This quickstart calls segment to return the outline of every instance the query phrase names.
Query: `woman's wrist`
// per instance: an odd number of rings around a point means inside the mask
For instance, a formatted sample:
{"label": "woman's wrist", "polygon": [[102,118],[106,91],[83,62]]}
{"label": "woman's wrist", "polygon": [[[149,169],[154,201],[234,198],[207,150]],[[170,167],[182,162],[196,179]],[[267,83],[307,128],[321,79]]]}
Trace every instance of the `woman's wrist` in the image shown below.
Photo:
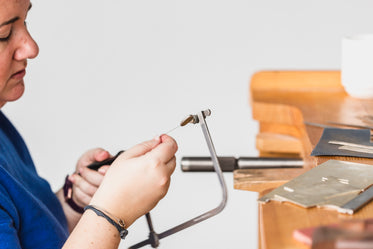
{"label": "woman's wrist", "polygon": [[68,238],[63,248],[63,249],[68,248],[95,249],[108,248],[113,249],[117,249],[119,245],[121,239],[117,229],[103,218],[96,215],[94,212],[86,211],[82,216],[77,225]]}
{"label": "woman's wrist", "polygon": [[125,222],[121,219],[115,216],[106,210],[100,207],[92,205],[89,205],[84,208],[85,212],[87,210],[92,210],[96,215],[104,218],[105,219],[118,230],[121,239],[125,239],[128,233]]}
{"label": "woman's wrist", "polygon": [[62,188],[56,192],[56,195],[61,204],[62,208],[67,219],[69,231],[71,232],[74,228],[78,222],[82,215],[74,211],[65,201],[64,194],[63,195],[63,190]]}
{"label": "woman's wrist", "polygon": [[111,195],[110,198],[104,198],[107,197],[104,193],[100,191],[100,187],[96,192],[91,201],[88,205],[99,207],[121,220],[125,223],[125,228],[127,228],[135,221],[137,217],[134,217],[132,210],[132,208],[127,205],[124,205],[129,203],[124,200],[120,200],[119,204],[114,195]]}

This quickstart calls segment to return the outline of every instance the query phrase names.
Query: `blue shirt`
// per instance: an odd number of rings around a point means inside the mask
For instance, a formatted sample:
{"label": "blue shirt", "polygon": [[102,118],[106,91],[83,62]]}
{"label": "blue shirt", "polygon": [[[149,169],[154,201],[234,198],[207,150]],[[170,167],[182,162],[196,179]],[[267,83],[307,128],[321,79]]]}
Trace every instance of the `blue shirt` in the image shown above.
{"label": "blue shirt", "polygon": [[67,222],[62,207],[47,181],[38,176],[30,154],[21,136],[0,110],[0,248],[4,249],[8,248],[15,249],[19,248],[26,249],[31,249],[36,248],[41,249],[46,248],[50,249],[61,248],[67,238],[68,234]]}

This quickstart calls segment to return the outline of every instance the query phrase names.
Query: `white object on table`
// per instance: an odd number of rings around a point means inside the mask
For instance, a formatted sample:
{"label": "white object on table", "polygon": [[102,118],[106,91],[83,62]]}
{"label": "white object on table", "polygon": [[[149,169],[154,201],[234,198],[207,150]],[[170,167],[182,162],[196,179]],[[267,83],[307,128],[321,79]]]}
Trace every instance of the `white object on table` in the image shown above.
{"label": "white object on table", "polygon": [[342,55],[341,70],[342,84],[349,95],[353,97],[360,98],[373,98],[373,34],[361,34],[359,35],[347,36],[342,39]]}

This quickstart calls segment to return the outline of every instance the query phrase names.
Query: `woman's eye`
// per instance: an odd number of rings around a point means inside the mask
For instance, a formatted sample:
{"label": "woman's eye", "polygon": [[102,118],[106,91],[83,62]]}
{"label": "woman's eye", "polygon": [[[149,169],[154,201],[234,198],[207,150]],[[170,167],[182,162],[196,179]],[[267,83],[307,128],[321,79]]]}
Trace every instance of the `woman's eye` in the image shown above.
{"label": "woman's eye", "polygon": [[11,31],[8,33],[9,34],[4,37],[0,37],[0,42],[3,42],[8,41],[12,33]]}

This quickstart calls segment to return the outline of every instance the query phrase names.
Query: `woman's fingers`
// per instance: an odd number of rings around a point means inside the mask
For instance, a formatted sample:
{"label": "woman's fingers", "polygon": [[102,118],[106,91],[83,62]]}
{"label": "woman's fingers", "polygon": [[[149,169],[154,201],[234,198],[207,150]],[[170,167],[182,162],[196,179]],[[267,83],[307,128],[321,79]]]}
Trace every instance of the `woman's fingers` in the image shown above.
{"label": "woman's fingers", "polygon": [[75,203],[81,207],[84,207],[89,204],[92,198],[93,197],[89,195],[83,191],[82,190],[82,189],[75,187],[77,188],[73,188],[73,193],[72,197]]}
{"label": "woman's fingers", "polygon": [[110,157],[110,153],[107,151],[101,148],[94,148],[96,149],[92,149],[83,154],[78,161],[76,169],[78,170],[82,167],[85,167],[94,162],[101,161],[102,161]]}
{"label": "woman's fingers", "polygon": [[177,145],[174,139],[167,135],[162,135],[134,146],[120,155],[120,158],[124,159],[128,159],[138,157],[146,154],[151,153],[150,157],[155,158],[159,158],[163,162],[167,162],[173,157],[177,150]]}
{"label": "woman's fingers", "polygon": [[[121,154],[113,163],[110,167],[105,176],[102,183],[90,203],[101,206],[125,220],[128,225],[132,224],[137,218],[151,210],[167,193],[170,183],[170,175],[174,172],[176,164],[175,154],[178,148],[175,140],[167,135],[163,135],[156,139],[147,141],[135,146]],[[126,208],[122,209],[125,202]]]}
{"label": "woman's fingers", "polygon": [[[85,167],[79,169],[79,173],[82,178],[90,184],[95,186],[98,187],[102,181],[104,176],[101,172],[98,172],[94,170]],[[103,166],[103,170],[107,169],[110,166]]]}
{"label": "woman's fingers", "polygon": [[159,138],[161,139],[161,143],[153,149],[147,153],[147,156],[151,158],[156,158],[160,160],[161,162],[166,163],[171,160],[174,156],[178,148],[177,145],[176,141],[174,139],[167,135],[163,135]]}
{"label": "woman's fingers", "polygon": [[[93,196],[97,189],[97,187],[100,185],[94,185],[89,182],[86,180],[81,176],[77,174],[75,174],[71,176],[71,179],[73,183],[73,192],[74,196],[77,188],[78,189],[82,192],[89,196]],[[99,173],[95,172],[96,174],[100,175]]]}
{"label": "woman's fingers", "polygon": [[161,143],[160,137],[155,137],[154,139],[146,141],[134,146],[128,150],[125,151],[120,157],[127,159],[133,158],[136,157],[141,156],[150,151],[158,145]]}
{"label": "woman's fingers", "polygon": [[103,175],[105,175],[110,166],[108,165],[104,166],[101,166],[98,170],[99,173]]}
{"label": "woman's fingers", "polygon": [[174,156],[168,163],[167,161],[166,168],[167,170],[169,175],[172,175],[175,169],[176,165],[176,157]]}

